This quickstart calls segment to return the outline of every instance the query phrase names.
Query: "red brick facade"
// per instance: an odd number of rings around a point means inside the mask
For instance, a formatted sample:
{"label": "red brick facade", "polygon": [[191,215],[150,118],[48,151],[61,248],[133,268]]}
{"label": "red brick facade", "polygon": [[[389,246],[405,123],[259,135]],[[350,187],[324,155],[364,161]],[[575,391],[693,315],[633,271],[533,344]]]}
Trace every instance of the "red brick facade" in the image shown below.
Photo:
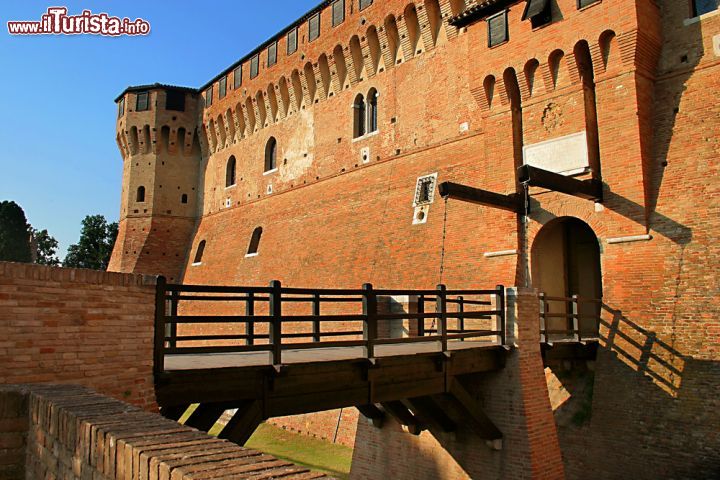
{"label": "red brick facade", "polygon": [[152,277],[0,262],[0,384],[45,383],[79,384],[149,410],[156,409],[152,371],[154,301],[156,279]]}
{"label": "red brick facade", "polygon": [[[166,275],[184,283],[265,285],[274,278],[288,286],[357,287],[366,282],[385,288],[430,288],[439,283],[441,251],[445,236],[443,282],[454,288],[489,287],[500,284],[540,288],[541,234],[569,216],[590,226],[599,243],[603,314],[602,338],[592,381],[591,415],[582,422],[554,428],[546,422],[550,411],[538,348],[521,346],[516,365],[494,379],[476,379],[475,390],[480,399],[504,384],[523,399],[512,407],[533,417],[524,420],[529,436],[546,438],[551,450],[557,437],[567,478],[691,478],[718,470],[720,374],[720,309],[715,294],[720,264],[717,163],[720,146],[719,57],[712,44],[720,33],[720,16],[712,13],[693,19],[689,0],[601,0],[579,9],[576,0],[553,1],[553,24],[534,29],[522,16],[526,2],[508,2],[509,41],[489,49],[486,22],[481,19],[458,29],[447,22],[468,2],[387,0],[358,11],[357,1],[347,0],[345,23],[333,29],[326,4],[319,39],[307,42],[307,22],[300,22],[299,51],[287,56],[284,33],[280,38],[277,65],[267,68],[265,49],[260,52],[260,75],[250,80],[250,59],[243,63],[243,85],[232,90],[233,74],[228,72],[228,95],[220,100],[215,79],[212,106],[204,107],[205,90],[185,96],[190,108],[182,117],[162,110],[165,86],[147,87],[154,101],[149,112],[134,112],[136,89],[124,93],[126,111],[118,121],[118,140],[125,162],[121,232],[110,269]],[[452,181],[504,194],[519,192],[514,169],[523,163],[523,148],[586,133],[589,168],[577,178],[602,180],[604,199],[599,203],[533,187],[528,221],[510,212],[453,201],[444,206],[438,195],[427,213],[427,222],[413,225],[416,178],[437,172],[439,182]],[[547,472],[531,441],[496,453],[474,440],[444,441],[425,434],[418,439],[388,427],[375,433],[360,421],[354,470],[358,479],[385,476],[384,464],[369,452],[388,451],[411,467],[417,456],[426,456],[451,478],[476,477],[490,464],[497,477],[516,478],[510,469],[516,455],[522,455],[529,476],[555,478],[563,475],[551,461]],[[359,93],[365,96],[375,88],[378,93],[378,133],[353,139],[353,105]],[[187,155],[163,157],[163,146],[142,150],[167,124],[171,132],[197,132],[198,148],[188,139]],[[277,171],[264,172],[265,148],[271,136],[277,140]],[[263,227],[258,256],[245,257],[254,228]],[[226,187],[227,161],[236,158],[235,185]],[[148,189],[144,205],[136,203],[135,189],[142,184]],[[175,198],[184,188],[193,194],[187,206]],[[207,242],[201,262],[194,262],[199,242]]]}

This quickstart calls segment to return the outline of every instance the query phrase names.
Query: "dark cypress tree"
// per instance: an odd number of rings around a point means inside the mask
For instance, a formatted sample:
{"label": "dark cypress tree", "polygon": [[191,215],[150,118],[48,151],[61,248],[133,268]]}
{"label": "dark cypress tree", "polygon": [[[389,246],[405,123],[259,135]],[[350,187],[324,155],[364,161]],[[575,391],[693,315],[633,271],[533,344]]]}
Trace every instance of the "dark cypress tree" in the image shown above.
{"label": "dark cypress tree", "polygon": [[20,262],[27,263],[32,261],[30,241],[30,229],[24,212],[21,207],[14,202],[10,201],[4,201],[0,203],[0,261]]}

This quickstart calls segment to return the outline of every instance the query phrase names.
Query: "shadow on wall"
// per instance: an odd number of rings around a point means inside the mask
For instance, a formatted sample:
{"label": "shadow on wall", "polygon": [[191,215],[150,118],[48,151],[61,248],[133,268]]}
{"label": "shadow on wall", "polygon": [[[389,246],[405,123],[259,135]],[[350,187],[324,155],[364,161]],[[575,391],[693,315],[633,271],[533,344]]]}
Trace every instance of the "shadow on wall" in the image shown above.
{"label": "shadow on wall", "polygon": [[642,478],[717,478],[720,469],[720,362],[700,360],[684,355],[650,331],[633,322],[619,310],[603,304],[600,345],[596,362],[560,366],[546,371],[567,479]]}

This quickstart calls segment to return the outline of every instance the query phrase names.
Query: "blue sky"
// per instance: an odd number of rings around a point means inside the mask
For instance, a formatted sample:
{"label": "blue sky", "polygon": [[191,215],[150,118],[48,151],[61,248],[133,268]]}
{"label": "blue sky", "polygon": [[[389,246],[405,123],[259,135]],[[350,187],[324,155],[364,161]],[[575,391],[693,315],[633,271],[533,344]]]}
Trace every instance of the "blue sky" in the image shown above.
{"label": "blue sky", "polygon": [[[60,243],[60,255],[79,238],[81,220],[88,214],[102,214],[110,221],[117,221],[119,214],[122,162],[114,140],[116,109],[113,99],[127,86],[159,82],[195,87],[201,86],[225,68],[318,4],[320,0],[222,0],[216,1],[160,0],[68,1],[4,0],[0,14],[2,25],[0,35],[0,89],[3,93],[0,109],[0,200],[14,200],[24,209],[29,222],[37,229],[47,229]],[[148,37],[50,36],[10,36],[5,22],[19,20],[38,20],[49,6],[67,6],[70,14],[79,14],[84,9],[119,17],[142,18],[150,22],[152,30]]]}

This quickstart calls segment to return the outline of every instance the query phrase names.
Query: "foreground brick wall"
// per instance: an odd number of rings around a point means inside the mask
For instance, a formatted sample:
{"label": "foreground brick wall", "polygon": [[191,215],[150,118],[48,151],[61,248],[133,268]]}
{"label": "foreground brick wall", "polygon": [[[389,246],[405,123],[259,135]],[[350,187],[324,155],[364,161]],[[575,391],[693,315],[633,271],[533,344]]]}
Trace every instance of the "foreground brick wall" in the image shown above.
{"label": "foreground brick wall", "polygon": [[152,369],[154,326],[155,278],[143,276],[0,262],[0,380],[0,384],[16,383],[72,383],[85,385],[102,393],[148,409],[154,408],[155,402]]}
{"label": "foreground brick wall", "polygon": [[227,441],[218,440],[206,434],[77,386],[7,386],[0,388],[0,433],[0,439],[13,445],[12,456],[0,456],[0,478],[7,480],[38,479],[98,480],[113,479],[182,480],[218,478],[283,478],[299,480],[322,478],[326,476],[255,451],[244,449]]}

